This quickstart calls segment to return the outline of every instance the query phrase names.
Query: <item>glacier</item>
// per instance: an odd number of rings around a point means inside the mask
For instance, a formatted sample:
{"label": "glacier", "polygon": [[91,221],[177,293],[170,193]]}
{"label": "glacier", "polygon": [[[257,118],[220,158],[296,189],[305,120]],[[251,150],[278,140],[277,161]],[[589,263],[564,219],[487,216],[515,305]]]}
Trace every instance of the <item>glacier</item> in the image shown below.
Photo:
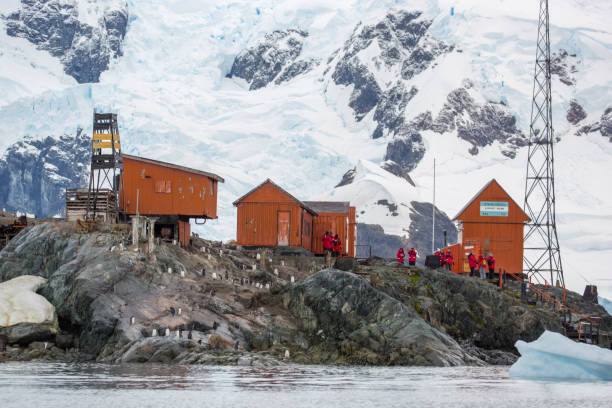
{"label": "glacier", "polygon": [[[434,158],[437,164],[436,206],[452,218],[480,187],[494,176],[519,203],[523,196],[527,149],[518,147],[515,158],[508,157],[508,145],[497,140],[473,150],[474,145],[460,136],[457,129],[438,132],[430,128],[419,131],[420,139],[412,145],[418,161],[414,167],[408,162],[414,186],[383,169],[388,147],[396,138],[387,128],[378,139],[372,137],[385,116],[372,109],[357,120],[349,102],[355,86],[336,83],[332,77],[343,47],[361,28],[375,26],[394,10],[419,11],[429,22],[425,50],[440,41],[455,49],[441,54],[430,64],[402,79],[405,90],[418,90],[405,104],[404,123],[409,124],[426,111],[437,119],[452,91],[463,88],[467,78],[473,85],[470,90],[478,107],[493,103],[516,115],[516,128],[528,132],[538,5],[532,1],[420,0],[311,1],[239,0],[224,4],[192,0],[128,0],[129,21],[120,56],[112,59],[97,83],[79,83],[64,72],[61,62],[25,39],[7,36],[6,21],[0,18],[0,120],[0,155],[25,138],[37,140],[90,131],[92,109],[118,111],[125,153],[146,156],[218,173],[227,180],[219,190],[219,219],[193,229],[204,237],[227,240],[234,238],[236,214],[231,201],[269,177],[304,200],[349,199],[357,204],[361,220],[381,225],[387,234],[405,235],[410,229],[409,201],[431,202]],[[608,139],[595,131],[575,135],[586,125],[600,121],[612,99],[609,65],[612,60],[611,4],[602,2],[586,6],[578,0],[560,0],[551,5],[551,34],[553,51],[567,50],[565,74],[553,76],[554,126],[560,139],[556,147],[558,226],[568,287],[581,292],[586,281],[597,284],[601,295],[612,297],[612,287],[600,267],[612,262],[612,190],[602,187],[610,170],[612,147]],[[306,32],[297,61],[319,61],[290,80],[255,88],[238,76],[227,78],[236,57],[277,30],[301,30]],[[379,45],[374,42],[357,55],[383,93],[393,89],[401,76],[401,63],[387,67]],[[77,5],[81,22],[94,25],[103,11],[90,0],[70,0]],[[335,187],[347,171],[357,167],[367,176],[359,184]],[[565,114],[573,100],[585,109],[588,117],[577,123],[568,122]],[[7,15],[18,9],[20,1],[11,0],[0,4],[0,14]],[[372,204],[383,199],[398,206],[401,215],[392,217],[386,207]],[[99,4],[119,5],[121,1],[109,0]],[[454,120],[472,119],[460,113]]]}
{"label": "glacier", "polygon": [[514,344],[522,356],[511,366],[509,373],[511,377],[538,380],[565,380],[594,381],[599,380],[612,381],[612,350],[604,349],[594,345],[577,343],[558,333],[546,331],[536,340],[529,343],[519,340]]}

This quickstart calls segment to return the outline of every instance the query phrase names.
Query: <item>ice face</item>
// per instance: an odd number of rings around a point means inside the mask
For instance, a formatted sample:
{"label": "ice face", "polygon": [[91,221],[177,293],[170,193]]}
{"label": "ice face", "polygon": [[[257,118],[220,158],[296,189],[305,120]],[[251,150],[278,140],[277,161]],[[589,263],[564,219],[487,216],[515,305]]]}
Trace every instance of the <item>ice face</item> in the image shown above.
{"label": "ice face", "polygon": [[575,342],[558,333],[545,331],[537,340],[529,343],[522,341],[517,341],[516,346],[522,357],[509,369],[512,377],[540,380],[552,379],[561,380],[601,380],[612,381],[612,350],[604,349],[594,345]]}
{"label": "ice face", "polygon": [[20,323],[43,323],[47,322],[52,323],[55,318],[55,307],[42,296],[35,293],[47,280],[36,276],[24,275],[8,281],[0,283],[0,327],[11,326]]}

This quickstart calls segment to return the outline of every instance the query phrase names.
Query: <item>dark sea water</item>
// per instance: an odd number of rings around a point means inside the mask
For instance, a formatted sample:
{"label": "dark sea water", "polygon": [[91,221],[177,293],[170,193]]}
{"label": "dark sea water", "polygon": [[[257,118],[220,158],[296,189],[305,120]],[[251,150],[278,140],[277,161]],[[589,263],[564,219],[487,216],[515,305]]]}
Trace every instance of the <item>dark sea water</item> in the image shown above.
{"label": "dark sea water", "polygon": [[0,363],[0,408],[17,407],[106,407],[247,407],[270,408],[323,407],[493,407],[497,408],[510,407],[612,407],[612,382],[559,382],[518,380],[508,376],[508,367],[410,368],[302,366],[288,366],[267,368],[154,365],[120,365],[41,363]]}

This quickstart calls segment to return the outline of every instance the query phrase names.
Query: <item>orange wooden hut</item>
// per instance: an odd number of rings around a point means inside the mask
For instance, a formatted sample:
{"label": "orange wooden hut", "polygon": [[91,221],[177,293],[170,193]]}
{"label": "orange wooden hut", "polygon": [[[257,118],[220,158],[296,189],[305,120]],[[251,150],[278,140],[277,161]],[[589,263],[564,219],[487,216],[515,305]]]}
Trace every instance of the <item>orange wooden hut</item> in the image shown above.
{"label": "orange wooden hut", "polygon": [[[325,231],[330,231],[338,233],[344,243],[343,248],[349,248],[347,254],[354,257],[355,226],[355,208],[350,206],[348,202],[302,202],[272,181],[268,179],[232,203],[237,207],[237,245],[252,247],[274,247],[279,246],[300,247],[317,254],[323,253],[320,241]],[[322,211],[317,211],[315,207]]]}
{"label": "orange wooden hut", "polygon": [[232,204],[238,208],[237,225],[237,244],[243,246],[266,247],[282,246],[295,247],[301,247],[310,251],[312,243],[313,219],[318,215],[315,211],[269,179],[267,180],[238,199]]}
{"label": "orange wooden hut", "polygon": [[355,207],[350,207],[350,202],[307,201],[304,203],[317,212],[317,217],[314,218],[312,250],[314,254],[323,254],[323,245],[322,238],[326,231],[331,232],[333,236],[337,234],[342,243],[342,256],[355,257],[356,214]]}
{"label": "orange wooden hut", "polygon": [[494,178],[482,188],[466,205],[453,220],[458,222],[459,243],[448,248],[455,257],[455,264],[452,269],[456,273],[468,273],[469,269],[467,255],[471,252],[477,256],[481,254],[486,255],[492,253],[496,261],[495,271],[501,269],[516,274],[521,274],[523,270],[523,246],[524,226],[529,219],[522,209],[500,185]]}
{"label": "orange wooden hut", "polygon": [[184,245],[188,245],[191,233],[189,219],[204,220],[217,218],[217,207],[218,183],[225,180],[216,174],[206,172],[156,160],[123,154],[124,167],[122,184],[119,193],[120,209],[124,216],[137,215],[149,216],[159,218],[155,224],[155,235],[170,240],[176,239]]}

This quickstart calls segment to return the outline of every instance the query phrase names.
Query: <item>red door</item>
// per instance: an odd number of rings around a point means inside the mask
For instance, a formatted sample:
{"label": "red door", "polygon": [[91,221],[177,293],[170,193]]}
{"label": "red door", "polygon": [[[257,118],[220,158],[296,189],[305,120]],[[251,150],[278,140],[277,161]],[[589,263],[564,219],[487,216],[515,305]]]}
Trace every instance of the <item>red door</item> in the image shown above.
{"label": "red door", "polygon": [[290,217],[290,211],[279,211],[278,214],[277,239],[277,246],[289,246]]}

